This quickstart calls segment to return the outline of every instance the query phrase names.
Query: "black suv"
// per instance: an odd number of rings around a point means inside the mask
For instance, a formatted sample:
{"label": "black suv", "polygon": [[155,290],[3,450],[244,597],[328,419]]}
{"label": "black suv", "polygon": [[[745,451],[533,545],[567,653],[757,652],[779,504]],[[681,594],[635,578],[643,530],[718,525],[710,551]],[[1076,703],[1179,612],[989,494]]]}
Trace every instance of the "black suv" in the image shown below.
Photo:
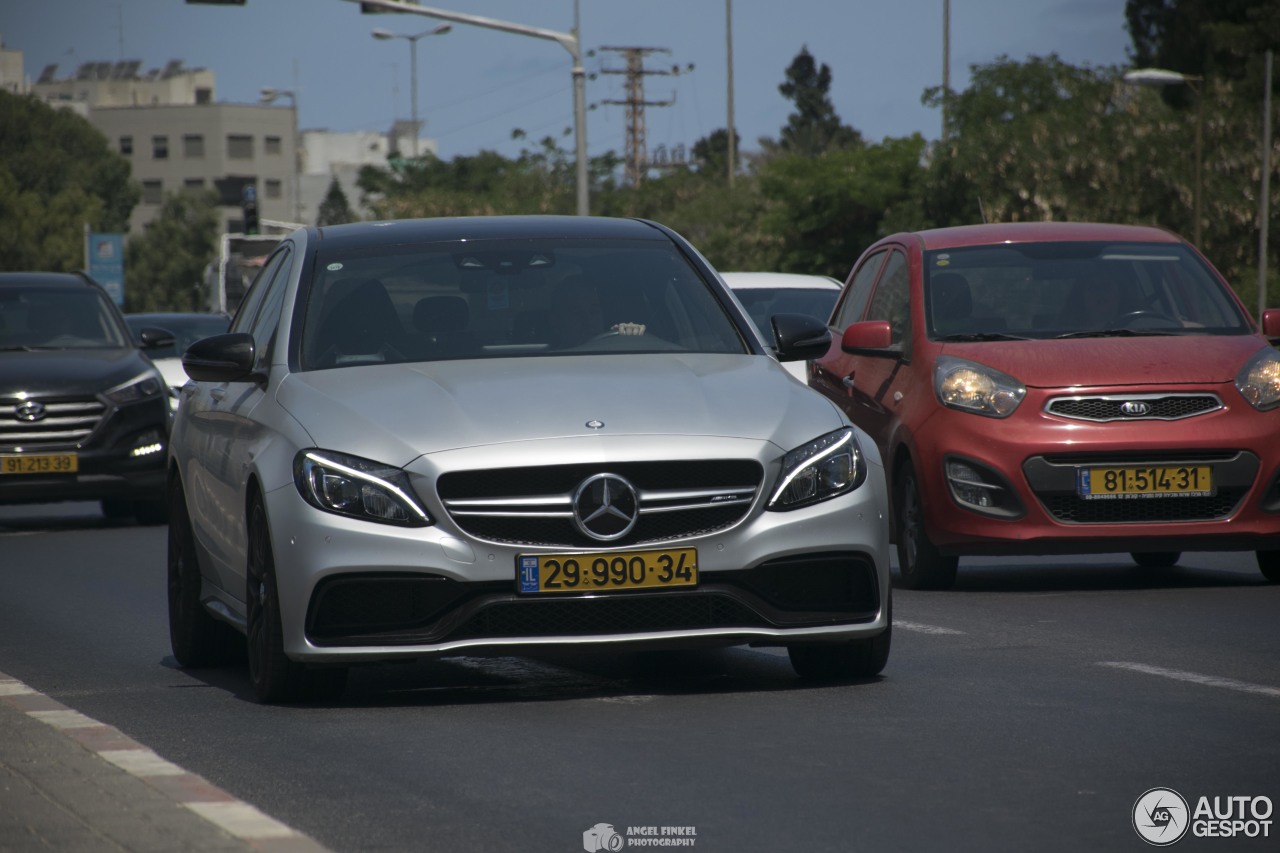
{"label": "black suv", "polygon": [[[99,499],[108,517],[134,515],[142,524],[160,524],[167,520],[165,470],[170,416],[165,384],[157,370],[135,342],[120,313],[101,286],[82,273],[0,272],[0,504]],[[173,336],[157,328],[141,331],[142,350],[171,343]]]}

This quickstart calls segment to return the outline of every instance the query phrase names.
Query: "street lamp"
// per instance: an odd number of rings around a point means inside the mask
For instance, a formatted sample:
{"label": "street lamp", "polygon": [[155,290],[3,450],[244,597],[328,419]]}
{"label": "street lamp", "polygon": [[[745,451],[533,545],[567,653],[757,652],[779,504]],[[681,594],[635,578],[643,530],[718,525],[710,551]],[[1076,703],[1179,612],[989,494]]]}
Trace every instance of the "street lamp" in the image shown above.
{"label": "street lamp", "polygon": [[264,104],[271,104],[281,97],[286,97],[290,99],[293,116],[293,174],[292,178],[293,190],[293,212],[295,222],[301,223],[302,217],[300,195],[299,133],[298,104],[297,90],[279,89],[272,87],[261,87],[259,101]]}
{"label": "street lamp", "polygon": [[1203,184],[1202,176],[1203,162],[1203,107],[1204,97],[1199,84],[1203,83],[1204,77],[1196,75],[1189,75],[1165,69],[1145,68],[1127,71],[1123,76],[1125,82],[1138,85],[1160,87],[1172,85],[1186,85],[1191,89],[1196,98],[1195,165],[1193,242],[1202,249],[1202,206]]}
{"label": "street lamp", "polygon": [[419,144],[420,128],[418,116],[416,49],[417,41],[426,36],[443,35],[451,31],[452,26],[448,24],[441,24],[431,29],[413,35],[396,33],[380,28],[374,29],[371,34],[375,39],[386,40],[401,38],[409,41],[411,57],[411,100],[412,122],[414,133],[412,148],[412,154],[415,159],[419,156]]}

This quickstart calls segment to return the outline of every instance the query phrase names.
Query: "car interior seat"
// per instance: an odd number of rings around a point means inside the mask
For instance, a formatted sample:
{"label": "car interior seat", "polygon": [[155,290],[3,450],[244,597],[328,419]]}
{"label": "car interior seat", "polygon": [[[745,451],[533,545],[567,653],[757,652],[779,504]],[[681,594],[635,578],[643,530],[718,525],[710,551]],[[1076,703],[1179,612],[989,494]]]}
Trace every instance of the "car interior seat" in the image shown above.
{"label": "car interior seat", "polygon": [[480,352],[481,343],[475,332],[469,328],[470,310],[468,303],[463,297],[454,295],[426,296],[416,302],[413,313],[413,327],[426,338],[430,354],[438,358],[465,358]]}
{"label": "car interior seat", "polygon": [[339,284],[329,296],[310,351],[318,366],[334,366],[358,362],[401,361],[407,344],[407,335],[384,285],[377,279],[368,279],[348,289]]}

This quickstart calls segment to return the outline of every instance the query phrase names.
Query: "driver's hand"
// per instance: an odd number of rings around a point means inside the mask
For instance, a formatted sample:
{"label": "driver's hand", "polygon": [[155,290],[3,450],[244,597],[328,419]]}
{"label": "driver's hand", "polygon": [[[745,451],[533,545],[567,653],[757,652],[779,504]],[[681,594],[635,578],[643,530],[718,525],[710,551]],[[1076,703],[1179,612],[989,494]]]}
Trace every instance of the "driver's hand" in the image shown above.
{"label": "driver's hand", "polygon": [[630,335],[639,336],[645,333],[646,327],[644,324],[636,323],[627,323],[626,322],[613,325],[611,329],[621,335]]}

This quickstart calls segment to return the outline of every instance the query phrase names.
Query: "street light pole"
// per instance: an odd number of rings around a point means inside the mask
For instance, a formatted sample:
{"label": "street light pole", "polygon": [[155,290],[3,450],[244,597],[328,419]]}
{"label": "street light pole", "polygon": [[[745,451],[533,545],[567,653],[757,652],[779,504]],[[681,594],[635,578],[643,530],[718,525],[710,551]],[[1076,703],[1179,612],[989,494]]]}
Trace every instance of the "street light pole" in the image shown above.
{"label": "street light pole", "polygon": [[578,0],[575,0],[575,29],[568,33],[523,25],[495,19],[423,6],[401,0],[349,0],[349,2],[360,2],[362,6],[379,7],[387,11],[423,15],[429,17],[553,41],[564,47],[571,57],[575,109],[577,204],[577,215],[589,215],[589,199],[586,130],[585,73],[582,64],[581,44],[578,27]]}
{"label": "street light pole", "polygon": [[418,115],[418,96],[417,92],[418,80],[416,49],[418,40],[424,37],[436,35],[443,35],[451,31],[452,27],[446,23],[432,29],[411,35],[395,33],[380,28],[372,30],[371,35],[377,40],[388,40],[398,38],[406,39],[410,45],[411,71],[411,119],[413,130],[412,153],[413,158],[417,159],[419,155],[419,139],[421,132]]}
{"label": "street light pole", "polygon": [[1123,75],[1124,81],[1138,85],[1162,87],[1169,85],[1188,85],[1196,98],[1195,157],[1195,181],[1193,193],[1194,220],[1193,225],[1193,242],[1198,248],[1202,248],[1203,147],[1204,93],[1199,85],[1205,80],[1202,76],[1185,74],[1169,70],[1150,68],[1130,70]]}

